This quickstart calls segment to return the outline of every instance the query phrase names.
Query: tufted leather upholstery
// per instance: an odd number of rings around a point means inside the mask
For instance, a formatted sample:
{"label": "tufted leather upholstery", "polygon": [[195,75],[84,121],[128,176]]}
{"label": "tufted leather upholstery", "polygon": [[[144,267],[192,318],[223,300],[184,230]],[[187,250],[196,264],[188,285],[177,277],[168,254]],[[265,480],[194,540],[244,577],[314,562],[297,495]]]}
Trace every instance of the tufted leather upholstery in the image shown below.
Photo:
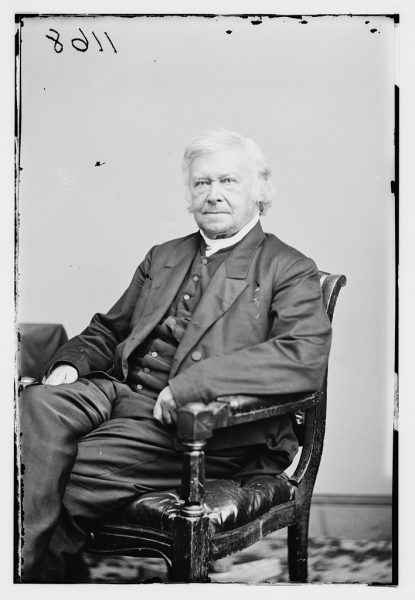
{"label": "tufted leather upholstery", "polygon": [[[293,499],[295,488],[284,473],[278,476],[264,475],[251,477],[243,482],[231,480],[207,480],[205,486],[205,511],[210,520],[210,533],[212,534],[234,529],[252,521],[266,512],[273,507]],[[128,505],[122,512],[121,519],[117,518],[117,523],[133,523],[165,531],[171,531],[172,518],[179,515],[181,503],[179,490],[170,490],[157,492],[146,493]]]}

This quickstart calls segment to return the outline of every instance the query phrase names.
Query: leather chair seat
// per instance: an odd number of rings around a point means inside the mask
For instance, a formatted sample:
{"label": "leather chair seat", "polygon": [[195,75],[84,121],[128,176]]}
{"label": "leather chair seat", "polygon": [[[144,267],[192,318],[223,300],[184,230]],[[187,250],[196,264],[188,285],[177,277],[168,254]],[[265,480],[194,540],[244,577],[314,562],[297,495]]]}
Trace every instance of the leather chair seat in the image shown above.
{"label": "leather chair seat", "polygon": [[[210,521],[210,535],[231,530],[251,522],[265,513],[273,507],[293,499],[295,488],[284,473],[278,476],[264,475],[251,477],[242,482],[231,480],[207,480],[205,486],[205,509]],[[116,522],[135,524],[170,532],[173,518],[179,515],[181,502],[178,488],[173,490],[146,493],[125,507]]]}

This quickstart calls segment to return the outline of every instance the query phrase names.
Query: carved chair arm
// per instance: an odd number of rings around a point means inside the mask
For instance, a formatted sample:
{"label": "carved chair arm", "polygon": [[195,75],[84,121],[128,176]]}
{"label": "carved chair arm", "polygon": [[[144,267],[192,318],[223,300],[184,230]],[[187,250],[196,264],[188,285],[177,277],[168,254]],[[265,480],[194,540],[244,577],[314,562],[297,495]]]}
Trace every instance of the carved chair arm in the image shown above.
{"label": "carved chair arm", "polygon": [[312,408],[318,404],[320,397],[320,392],[313,393],[280,395],[266,398],[237,395],[220,397],[208,404],[200,402],[192,402],[178,409],[177,428],[177,435],[185,447],[183,458],[183,466],[181,496],[184,502],[181,509],[181,516],[186,517],[201,517],[204,513],[204,492],[205,474],[204,455],[203,448],[215,429],[217,429],[291,413]]}
{"label": "carved chair arm", "polygon": [[211,437],[215,429],[223,428],[300,411],[316,405],[319,400],[319,392],[310,393],[278,395],[266,398],[253,396],[237,395],[218,397],[215,401],[205,404],[196,401],[190,403],[178,409],[177,430],[177,436],[184,442],[190,442],[205,441]]}

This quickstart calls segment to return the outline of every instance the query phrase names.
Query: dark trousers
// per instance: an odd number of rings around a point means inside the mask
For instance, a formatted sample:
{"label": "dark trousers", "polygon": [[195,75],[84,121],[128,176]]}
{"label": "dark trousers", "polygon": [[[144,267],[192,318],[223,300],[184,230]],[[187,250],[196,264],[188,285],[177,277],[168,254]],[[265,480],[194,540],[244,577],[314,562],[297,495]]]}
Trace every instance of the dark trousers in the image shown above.
{"label": "dark trousers", "polygon": [[[74,383],[57,386],[29,386],[20,397],[18,423],[20,442],[19,455],[22,473],[22,528],[20,532],[22,563],[19,577],[21,581],[65,581],[68,565],[85,543],[87,522],[102,517],[145,492],[180,486],[183,455],[173,445],[173,428],[161,425],[151,417],[154,400],[146,400],[127,385],[104,378],[82,378]],[[252,450],[248,447],[210,453],[206,457],[206,476],[214,478],[228,477],[239,471],[250,458]]]}

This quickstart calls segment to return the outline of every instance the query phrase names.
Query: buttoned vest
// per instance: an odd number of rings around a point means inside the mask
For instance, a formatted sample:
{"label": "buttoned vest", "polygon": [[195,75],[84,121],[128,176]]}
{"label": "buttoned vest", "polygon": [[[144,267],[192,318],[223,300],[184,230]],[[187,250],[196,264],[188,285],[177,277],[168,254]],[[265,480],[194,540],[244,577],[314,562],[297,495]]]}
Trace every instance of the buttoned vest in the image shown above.
{"label": "buttoned vest", "polygon": [[[201,245],[196,253],[189,270],[173,302],[164,318],[145,342],[138,347],[130,356],[127,382],[131,387],[145,397],[156,400],[160,391],[167,386],[170,372],[175,354],[186,329],[199,302],[216,270],[234,246],[219,251],[208,258],[205,255],[206,244],[202,241]],[[198,353],[194,352],[194,360],[198,361]]]}

